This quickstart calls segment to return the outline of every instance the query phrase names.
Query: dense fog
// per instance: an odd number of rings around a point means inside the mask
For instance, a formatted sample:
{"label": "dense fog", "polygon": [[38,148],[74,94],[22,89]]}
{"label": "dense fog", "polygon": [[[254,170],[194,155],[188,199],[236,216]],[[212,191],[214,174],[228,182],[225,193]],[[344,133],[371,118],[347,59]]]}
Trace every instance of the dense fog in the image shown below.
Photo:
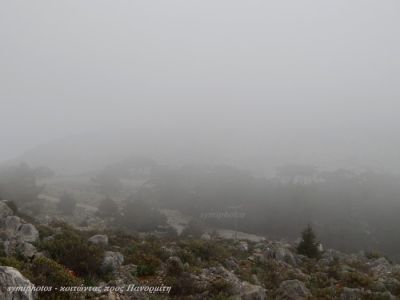
{"label": "dense fog", "polygon": [[[24,276],[36,285],[72,286],[97,285],[123,286],[132,283],[166,283],[173,299],[237,299],[314,299],[397,299],[400,295],[400,250],[400,17],[400,2],[395,0],[280,1],[190,0],[148,1],[59,0],[17,1],[0,3],[0,299],[14,299],[3,289],[5,276]],[[44,299],[71,299],[58,291],[53,294],[37,294]],[[119,296],[106,299],[135,300],[120,290]],[[360,289],[354,297],[343,296],[347,289]],[[287,291],[305,294],[284,297]],[[240,286],[242,290],[231,290],[230,286]]]}
{"label": "dense fog", "polygon": [[128,145],[136,155],[151,156],[169,163],[224,163],[272,175],[276,167],[286,163],[302,163],[325,167],[370,168],[397,172],[400,166],[398,153],[399,67],[399,3],[395,1],[343,1],[332,3],[309,1],[264,2],[220,1],[158,1],[154,4],[143,1],[112,3],[105,1],[73,1],[26,3],[19,1],[4,3],[0,12],[1,110],[0,131],[2,142],[0,160],[10,160],[42,144],[61,144],[63,149],[57,149],[45,159],[65,161],[70,146],[78,151],[102,152],[114,162],[127,156],[122,149]]}

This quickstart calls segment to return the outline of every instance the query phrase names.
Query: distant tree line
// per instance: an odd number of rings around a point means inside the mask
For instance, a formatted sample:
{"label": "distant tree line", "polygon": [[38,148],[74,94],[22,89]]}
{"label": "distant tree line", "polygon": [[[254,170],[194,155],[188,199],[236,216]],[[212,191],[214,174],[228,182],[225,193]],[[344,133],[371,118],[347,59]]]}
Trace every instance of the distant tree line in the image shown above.
{"label": "distant tree line", "polygon": [[334,171],[321,172],[312,167],[303,167],[293,166],[279,169],[279,176],[268,180],[256,178],[243,171],[225,166],[201,167],[192,166],[175,169],[155,168],[147,183],[153,187],[151,191],[142,195],[143,202],[158,203],[161,207],[183,211],[199,219],[207,212],[232,212],[232,207],[239,207],[242,218],[209,218],[203,221],[210,225],[265,235],[273,239],[285,238],[295,240],[299,235],[298,229],[312,223],[316,232],[324,245],[340,249],[344,251],[377,250],[395,258],[400,254],[400,176],[367,171],[358,173],[343,169]]}

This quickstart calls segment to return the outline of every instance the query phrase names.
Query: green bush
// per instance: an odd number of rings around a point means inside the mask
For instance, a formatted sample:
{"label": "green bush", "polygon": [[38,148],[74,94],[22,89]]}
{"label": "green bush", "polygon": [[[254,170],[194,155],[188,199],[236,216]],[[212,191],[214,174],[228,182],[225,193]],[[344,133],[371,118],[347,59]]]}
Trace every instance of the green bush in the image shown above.
{"label": "green bush", "polygon": [[373,279],[367,275],[356,271],[351,271],[353,272],[348,272],[343,274],[341,280],[344,284],[344,286],[346,286],[352,288],[361,288],[359,287],[367,288],[371,288],[373,284]]}
{"label": "green bush", "polygon": [[183,230],[182,235],[184,237],[188,237],[190,236],[196,238],[200,238],[202,234],[203,234],[205,230],[204,231],[205,226],[204,225],[201,221],[194,219],[192,219],[188,224],[186,228]]}
{"label": "green bush", "polygon": [[193,295],[199,292],[205,292],[203,291],[199,291],[192,278],[189,273],[185,272],[178,277],[177,278],[173,277],[167,277],[166,280],[165,284],[171,286],[172,286],[171,293],[171,295],[176,296]]}
{"label": "green bush", "polygon": [[0,239],[0,258],[3,257],[7,256],[6,255],[5,251],[4,250],[4,245],[2,241]]}
{"label": "green bush", "polygon": [[101,217],[107,218],[116,217],[119,215],[119,210],[118,206],[114,200],[107,196],[107,197],[102,200],[99,205],[98,210],[98,215]]}
{"label": "green bush", "polygon": [[209,292],[214,295],[218,295],[223,296],[221,295],[228,296],[231,294],[232,290],[232,284],[223,278],[216,278],[216,279],[212,281],[209,288]]}
{"label": "green bush", "polygon": [[187,240],[179,245],[193,254],[196,258],[199,257],[203,261],[221,261],[229,256],[226,248],[212,241],[196,240]]}
{"label": "green bush", "polygon": [[318,258],[320,254],[318,248],[318,242],[316,241],[316,237],[311,226],[309,224],[306,229],[302,232],[302,239],[300,243],[297,248],[297,252],[300,254],[304,255],[311,258]]}
{"label": "green bush", "polygon": [[39,235],[42,239],[50,236],[54,234],[54,230],[50,227],[45,225],[39,224],[36,227],[39,232]]}
{"label": "green bush", "polygon": [[125,262],[128,264],[132,263],[137,265],[144,270],[139,272],[142,276],[154,274],[155,270],[159,268],[161,261],[167,259],[166,254],[162,247],[162,241],[156,238],[148,237],[145,241],[139,242],[131,238],[131,240],[129,243],[123,242],[125,245],[122,250],[125,257]]}
{"label": "green bush", "polygon": [[76,200],[69,194],[65,192],[64,193],[60,198],[60,200],[58,204],[58,208],[62,214],[69,215],[73,215],[74,212],[76,207]]}
{"label": "green bush", "polygon": [[73,271],[69,270],[55,261],[45,257],[39,257],[33,260],[31,269],[33,277],[32,278],[32,282],[37,285],[46,285],[59,287],[60,286],[76,286],[82,284],[82,280],[74,275]]}
{"label": "green bush", "polygon": [[159,267],[161,263],[161,262],[159,258],[155,256],[150,254],[140,253],[141,254],[136,257],[138,257],[137,264],[138,264],[137,271],[137,275],[140,276],[146,276],[155,275],[156,271]]}
{"label": "green bush", "polygon": [[37,257],[32,263],[30,268],[31,272],[30,278],[31,282],[38,286],[49,286],[53,287],[53,292],[50,293],[48,292],[39,293],[40,299],[70,299],[73,297],[69,293],[59,292],[54,291],[54,288],[58,288],[61,286],[80,286],[83,282],[82,280],[74,275],[73,272],[67,269],[53,260],[43,257]]}
{"label": "green bush", "polygon": [[18,212],[18,208],[15,202],[10,200],[7,200],[6,203],[7,205],[13,212],[15,214]]}
{"label": "green bush", "polygon": [[153,208],[146,202],[141,200],[137,200],[133,195],[126,200],[125,206],[123,210],[124,213],[120,221],[122,226],[127,229],[131,231],[135,231],[144,232],[154,230],[158,228],[158,226],[166,226],[166,217],[157,210]]}
{"label": "green bush", "polygon": [[6,266],[13,267],[19,270],[23,270],[25,266],[23,261],[21,261],[14,257],[0,257],[0,265],[2,266]]}
{"label": "green bush", "polygon": [[150,276],[155,275],[156,271],[156,270],[155,266],[151,265],[138,265],[137,268],[137,276],[139,277],[146,276]]}
{"label": "green bush", "polygon": [[42,187],[37,185],[35,170],[30,167],[27,164],[23,163],[18,166],[14,166],[6,168],[1,170],[0,175],[0,182],[1,198],[13,201],[19,205],[17,206],[25,206],[29,205],[30,207],[39,209],[38,196],[42,190]]}
{"label": "green bush", "polygon": [[383,257],[383,256],[380,252],[376,251],[368,251],[370,252],[366,252],[365,255],[368,259],[377,259]]}
{"label": "green bush", "polygon": [[40,245],[41,250],[47,251],[54,260],[72,270],[79,276],[84,276],[97,275],[101,274],[100,268],[104,255],[104,250],[99,246],[87,242],[87,239],[71,229],[67,229],[61,233],[54,236],[54,238],[43,241]]}

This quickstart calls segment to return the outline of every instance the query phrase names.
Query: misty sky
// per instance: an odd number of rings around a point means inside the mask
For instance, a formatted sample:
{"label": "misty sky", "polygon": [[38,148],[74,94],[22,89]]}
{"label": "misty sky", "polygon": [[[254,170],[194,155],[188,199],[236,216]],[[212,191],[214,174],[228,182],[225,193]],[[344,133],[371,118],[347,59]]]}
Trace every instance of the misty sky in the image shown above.
{"label": "misty sky", "polygon": [[227,153],[232,146],[231,162],[254,161],[264,157],[295,162],[319,163],[324,160],[354,162],[377,167],[400,166],[400,2],[396,0],[276,1],[208,1],[175,0],[161,1],[104,1],[96,0],[22,1],[3,1],[0,6],[0,160],[10,159],[33,147],[56,138],[89,132],[113,132],[132,130],[145,136],[152,131],[152,138],[169,136],[172,144],[196,142],[206,146],[208,153],[225,142]]}

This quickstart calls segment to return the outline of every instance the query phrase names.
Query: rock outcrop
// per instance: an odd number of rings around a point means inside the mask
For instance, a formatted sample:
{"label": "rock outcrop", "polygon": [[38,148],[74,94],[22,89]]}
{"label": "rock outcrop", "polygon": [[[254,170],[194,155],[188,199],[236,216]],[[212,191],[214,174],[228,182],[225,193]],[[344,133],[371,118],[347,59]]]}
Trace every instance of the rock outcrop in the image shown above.
{"label": "rock outcrop", "polygon": [[120,268],[124,261],[124,257],[120,252],[106,251],[104,255],[104,257],[103,262],[101,267],[103,271],[108,272],[106,271],[115,272]]}
{"label": "rock outcrop", "polygon": [[11,256],[18,254],[26,258],[33,258],[37,252],[35,247],[31,244],[39,240],[39,233],[35,226],[31,224],[24,222],[20,217],[13,215],[13,211],[7,206],[5,202],[0,202],[0,242],[2,242],[6,255]]}
{"label": "rock outcrop", "polygon": [[106,235],[102,235],[98,234],[100,235],[95,235],[89,238],[88,241],[89,242],[98,245],[107,246],[108,244],[108,236]]}
{"label": "rock outcrop", "polygon": [[311,294],[309,290],[308,290],[303,282],[298,280],[286,280],[288,281],[283,281],[280,285],[277,291],[277,295],[276,299],[279,300],[298,300],[307,299]]}
{"label": "rock outcrop", "polygon": [[0,201],[0,219],[2,219],[8,216],[14,215],[13,214],[13,212],[11,208],[9,208],[9,207],[6,203],[6,201]]}
{"label": "rock outcrop", "polygon": [[264,257],[267,259],[275,259],[289,264],[293,266],[297,266],[299,258],[296,259],[295,255],[293,253],[289,247],[290,247],[290,245],[286,245],[281,243],[275,242],[268,244],[264,252]]}
{"label": "rock outcrop", "polygon": [[184,266],[180,258],[176,256],[171,256],[173,257],[169,257],[166,263],[166,273],[174,276],[181,274],[184,270]]}
{"label": "rock outcrop", "polygon": [[[37,298],[35,293],[31,291],[34,287],[32,283],[23,276],[22,276],[20,272],[14,268],[5,266],[0,266],[0,299],[5,300],[33,300]],[[19,291],[12,290],[15,288],[22,289]]]}

